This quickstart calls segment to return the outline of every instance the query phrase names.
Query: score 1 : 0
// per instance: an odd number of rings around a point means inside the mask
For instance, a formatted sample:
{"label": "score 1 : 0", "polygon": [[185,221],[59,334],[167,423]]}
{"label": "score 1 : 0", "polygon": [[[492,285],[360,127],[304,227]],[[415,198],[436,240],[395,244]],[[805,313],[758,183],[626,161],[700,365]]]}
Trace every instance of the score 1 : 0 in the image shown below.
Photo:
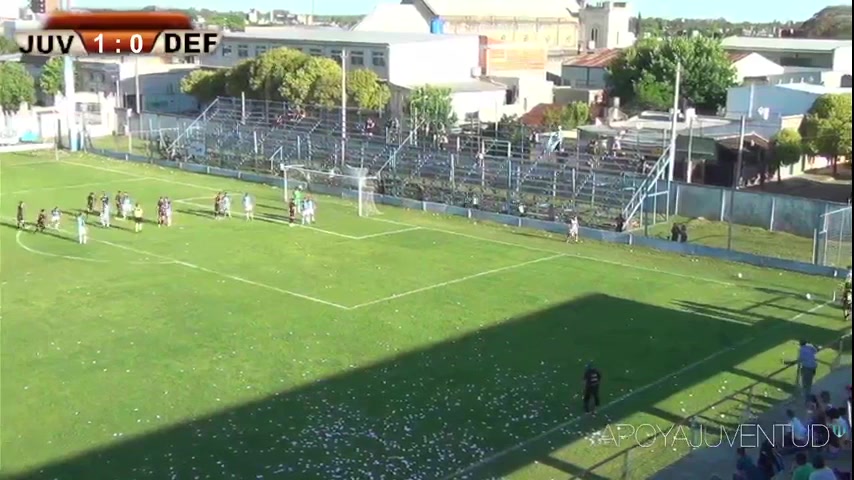
{"label": "score 1 : 0", "polygon": [[[134,34],[129,37],[129,42],[128,46],[130,51],[135,54],[142,53],[144,48],[144,43],[142,35],[138,34]],[[104,52],[104,37],[103,33],[96,35],[95,40],[98,45],[98,53],[103,54]],[[123,50],[123,46],[119,45],[119,48]]]}

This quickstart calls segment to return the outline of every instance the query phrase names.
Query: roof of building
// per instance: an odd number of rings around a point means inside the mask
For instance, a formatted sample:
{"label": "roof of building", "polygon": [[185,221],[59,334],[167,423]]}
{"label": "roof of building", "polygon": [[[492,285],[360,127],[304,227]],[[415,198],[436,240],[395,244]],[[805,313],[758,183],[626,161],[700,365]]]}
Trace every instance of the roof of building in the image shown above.
{"label": "roof of building", "polygon": [[583,54],[570,59],[563,64],[566,66],[592,68],[608,68],[619,56],[622,50],[616,49],[605,49]]}
{"label": "roof of building", "polygon": [[427,22],[414,5],[408,4],[378,4],[373,11],[364,17],[359,23],[354,26],[352,30],[357,31],[375,31],[379,30],[387,32],[415,32],[414,28],[428,29]]}
{"label": "roof of building", "polygon": [[776,87],[791,90],[808,93],[819,95],[830,94],[852,94],[852,88],[830,87],[822,85],[803,83],[791,83],[789,84],[783,84],[775,85]]}
{"label": "roof of building", "polygon": [[439,17],[474,17],[487,18],[491,17],[510,18],[561,18],[572,17],[578,14],[579,10],[577,2],[561,0],[422,0],[429,10]]}
{"label": "roof of building", "polygon": [[340,29],[316,29],[300,27],[295,27],[288,29],[277,28],[273,31],[267,32],[256,31],[252,32],[224,32],[224,39],[264,40],[273,40],[309,43],[365,44],[382,45],[429,42],[462,37],[458,35],[441,35],[425,33],[353,31]]}
{"label": "roof of building", "polygon": [[732,63],[737,63],[737,62],[746,58],[751,55],[753,54],[749,52],[729,52],[731,53],[727,53],[727,56]]}
{"label": "roof of building", "polygon": [[813,39],[797,38],[755,37],[734,37],[723,38],[722,44],[725,49],[736,50],[767,51],[789,51],[812,52],[830,52],[839,48],[852,46],[852,40]]}
{"label": "roof of building", "polygon": [[[430,86],[438,88],[448,89],[453,93],[473,93],[480,92],[503,91],[507,90],[507,86],[499,83],[477,79],[473,79],[468,81],[448,83],[430,83]],[[417,88],[423,85],[410,85],[401,87],[411,89]]]}

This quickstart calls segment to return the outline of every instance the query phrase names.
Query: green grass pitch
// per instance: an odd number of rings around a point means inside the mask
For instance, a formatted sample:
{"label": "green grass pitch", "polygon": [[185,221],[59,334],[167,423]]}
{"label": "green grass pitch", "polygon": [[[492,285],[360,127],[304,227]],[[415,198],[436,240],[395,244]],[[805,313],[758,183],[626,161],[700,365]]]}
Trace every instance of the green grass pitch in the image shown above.
{"label": "green grass pitch", "polygon": [[[317,224],[310,228],[285,225],[281,189],[82,155],[48,153],[0,154],[0,279],[2,283],[0,472],[5,479],[153,479],[184,478],[395,479],[508,478],[513,479],[616,478],[630,440],[613,445],[591,440],[611,422],[665,426],[701,411],[708,422],[726,425],[738,420],[744,399],[731,393],[756,381],[759,407],[787,394],[792,378],[761,379],[792,355],[798,338],[829,343],[844,326],[837,305],[822,303],[837,285],[831,280],[595,242],[567,245],[558,236],[379,205],[381,216],[359,218],[354,204],[330,197],[318,197]],[[167,195],[176,203],[175,225],[167,229],[148,224],[140,234],[120,219],[108,230],[92,225],[89,245],[78,245],[72,233],[73,219],[66,213],[62,231],[41,234],[15,230],[15,203],[25,201],[31,221],[39,208],[59,207],[70,213],[83,207],[87,192],[127,190],[151,212],[158,196]],[[580,377],[588,360],[603,372],[604,408],[597,417],[581,416]],[[686,452],[670,445],[659,445],[632,456],[634,478],[644,478]],[[230,191],[237,206],[235,218],[216,222],[209,216],[214,192]],[[240,218],[239,197],[246,190],[256,198],[259,215],[253,223]]]}

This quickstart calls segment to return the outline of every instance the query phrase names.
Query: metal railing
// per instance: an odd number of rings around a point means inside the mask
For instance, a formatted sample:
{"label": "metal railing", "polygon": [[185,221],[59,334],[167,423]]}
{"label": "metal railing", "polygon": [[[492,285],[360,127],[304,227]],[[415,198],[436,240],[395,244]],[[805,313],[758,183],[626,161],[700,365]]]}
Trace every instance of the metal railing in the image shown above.
{"label": "metal railing", "polygon": [[657,187],[658,182],[670,166],[669,148],[662,153],[662,154],[656,162],[649,173],[640,185],[636,189],[631,198],[623,210],[622,214],[626,224],[630,224],[636,214],[642,207],[648,195],[653,188]]}

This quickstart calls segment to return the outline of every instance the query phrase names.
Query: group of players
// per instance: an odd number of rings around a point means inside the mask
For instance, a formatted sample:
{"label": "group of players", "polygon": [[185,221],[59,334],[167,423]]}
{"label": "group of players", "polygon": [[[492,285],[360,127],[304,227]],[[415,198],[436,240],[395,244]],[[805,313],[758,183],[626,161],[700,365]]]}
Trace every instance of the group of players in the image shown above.
{"label": "group of players", "polygon": [[[302,225],[307,225],[315,223],[316,219],[316,203],[310,195],[304,195],[301,187],[295,190],[292,197],[288,201],[288,211],[289,225],[292,226],[296,225],[297,216],[300,217]],[[215,219],[220,220],[232,217],[231,208],[231,198],[228,192],[221,191],[217,193],[214,199],[214,208],[213,213]],[[247,193],[243,195],[242,202],[245,219],[249,221],[254,220],[254,215],[255,205],[252,197]]]}

